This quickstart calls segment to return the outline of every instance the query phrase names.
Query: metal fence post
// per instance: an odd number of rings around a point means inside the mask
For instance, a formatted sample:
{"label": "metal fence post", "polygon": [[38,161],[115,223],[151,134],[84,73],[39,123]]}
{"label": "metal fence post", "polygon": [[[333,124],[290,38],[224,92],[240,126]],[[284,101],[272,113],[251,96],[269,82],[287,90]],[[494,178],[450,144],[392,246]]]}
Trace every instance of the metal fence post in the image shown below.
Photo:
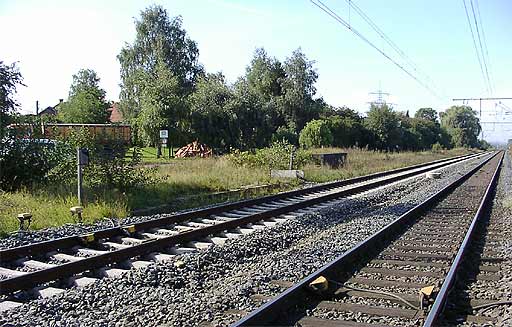
{"label": "metal fence post", "polygon": [[81,160],[82,152],[80,148],[78,146],[77,148],[77,167],[78,187],[78,202],[79,206],[82,206],[82,195],[83,189],[82,185],[83,181],[82,174],[82,169]]}

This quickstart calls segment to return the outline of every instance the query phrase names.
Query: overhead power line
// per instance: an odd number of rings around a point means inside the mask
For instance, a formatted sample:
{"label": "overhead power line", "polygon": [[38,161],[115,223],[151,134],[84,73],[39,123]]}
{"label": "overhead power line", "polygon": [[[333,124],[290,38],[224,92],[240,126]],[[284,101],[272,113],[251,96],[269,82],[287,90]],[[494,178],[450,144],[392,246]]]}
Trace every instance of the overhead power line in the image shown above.
{"label": "overhead power line", "polygon": [[402,65],[395,60],[374,44],[337,14],[326,5],[320,0],[311,0],[309,1],[330,16],[357,36],[362,40],[373,48],[400,69],[426,89],[432,94],[438,98],[444,100],[439,94],[413,74],[409,71]]}
{"label": "overhead power line", "polygon": [[485,53],[487,60],[487,64],[489,68],[489,76],[492,90],[495,91],[494,83],[493,78],[491,61],[489,55],[486,38],[482,21],[479,7],[478,0],[475,0],[476,4],[477,12],[480,25],[482,32],[482,36],[485,52]]}
{"label": "overhead power line", "polygon": [[410,57],[406,55],[404,51],[385,34],[369,16],[365,14],[363,10],[355,4],[354,0],[347,0],[349,7],[349,11],[351,6],[359,15],[363,20],[367,22],[378,35],[406,62],[408,63],[415,72],[421,75],[431,84],[437,89],[437,87],[432,79],[424,72],[420,68]]}
{"label": "overhead power line", "polygon": [[[477,17],[475,13],[473,2],[472,0],[469,0],[470,2],[475,27],[473,29],[473,24],[470,17],[466,0],[462,0],[464,5],[466,16],[470,30],[473,42],[473,44],[477,57],[486,90],[489,95],[493,93],[488,66],[487,64],[488,50],[484,50],[484,47],[482,43],[482,38],[480,34],[480,30],[478,26]],[[475,32],[477,36],[475,38]],[[484,43],[486,47],[486,42],[484,42]],[[478,45],[477,42],[477,37],[478,39]],[[477,6],[478,13],[479,11]]]}
{"label": "overhead power line", "polygon": [[484,30],[484,26],[482,21],[479,7],[478,0],[475,0],[478,18],[478,20],[480,24],[480,28],[482,32],[482,37],[485,53],[485,55],[487,59],[487,64],[489,68],[489,77],[491,85],[491,90],[492,88],[493,92],[495,91],[493,78],[491,61],[489,55],[486,38]]}
{"label": "overhead power line", "polygon": [[485,55],[484,48],[482,44],[482,39],[478,22],[477,17],[475,13],[473,2],[473,0],[470,0],[473,17],[475,25],[479,43],[481,55],[485,70],[486,77],[489,87],[491,94],[493,92],[488,69],[487,60],[487,56]]}

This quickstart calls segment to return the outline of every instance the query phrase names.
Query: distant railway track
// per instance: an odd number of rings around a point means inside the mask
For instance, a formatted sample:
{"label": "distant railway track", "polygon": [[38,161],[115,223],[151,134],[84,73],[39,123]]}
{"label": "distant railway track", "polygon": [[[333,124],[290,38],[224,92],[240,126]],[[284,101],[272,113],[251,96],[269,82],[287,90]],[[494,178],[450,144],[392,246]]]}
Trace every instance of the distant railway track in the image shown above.
{"label": "distant railway track", "polygon": [[[295,284],[285,281],[273,281],[272,283],[288,289],[272,299],[261,295],[253,297],[266,303],[234,324],[233,327],[250,326],[372,326],[382,326],[390,324],[409,326],[437,326],[440,322],[446,302],[474,235],[478,233],[477,226],[492,198],[503,157],[503,151],[495,154],[461,177],[345,253]],[[476,277],[485,280],[496,280],[500,278],[495,263],[501,261],[491,249],[481,254]],[[455,321],[466,321],[495,325],[493,318],[469,315],[465,309],[457,310],[451,309],[452,315],[465,314],[459,318],[452,316]],[[494,301],[480,299],[471,301],[468,306],[484,306]]]}
{"label": "distant railway track", "polygon": [[20,301],[39,296],[46,297],[63,291],[68,287],[85,285],[95,281],[98,276],[118,276],[132,267],[144,267],[155,261],[173,260],[174,255],[198,250],[216,243],[222,243],[229,237],[235,237],[275,223],[282,219],[286,219],[286,214],[302,209],[314,207],[324,203],[389,184],[470,159],[487,154],[478,154],[446,159],[418,165],[320,185],[312,187],[259,198],[220,205],[205,209],[196,210],[130,225],[106,229],[83,235],[78,235],[7,249],[0,250],[0,293],[5,301],[0,303],[1,308],[16,307]]}

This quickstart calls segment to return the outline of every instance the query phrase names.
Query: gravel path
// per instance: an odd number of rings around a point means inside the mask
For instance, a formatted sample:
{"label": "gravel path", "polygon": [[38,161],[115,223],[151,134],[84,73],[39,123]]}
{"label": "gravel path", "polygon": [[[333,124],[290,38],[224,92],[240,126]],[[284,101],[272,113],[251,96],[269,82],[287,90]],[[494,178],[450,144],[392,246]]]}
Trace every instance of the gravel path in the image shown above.
{"label": "gravel path", "polygon": [[91,286],[81,289],[74,289],[52,298],[33,301],[14,310],[0,314],[0,326],[194,326],[206,321],[211,322],[215,325],[226,325],[237,319],[236,315],[225,314],[225,310],[234,309],[250,311],[259,305],[249,297],[254,294],[275,295],[281,291],[279,287],[268,282],[272,280],[287,280],[295,282],[345,251],[426,198],[477,164],[481,160],[473,160],[454,167],[442,168],[442,180],[427,180],[420,177],[371,192],[338,201],[330,207],[313,214],[306,214],[277,225],[227,242],[222,246],[212,246],[207,250],[178,257],[185,264],[178,269],[173,263],[154,265],[138,270],[132,270],[121,278],[101,280]]}

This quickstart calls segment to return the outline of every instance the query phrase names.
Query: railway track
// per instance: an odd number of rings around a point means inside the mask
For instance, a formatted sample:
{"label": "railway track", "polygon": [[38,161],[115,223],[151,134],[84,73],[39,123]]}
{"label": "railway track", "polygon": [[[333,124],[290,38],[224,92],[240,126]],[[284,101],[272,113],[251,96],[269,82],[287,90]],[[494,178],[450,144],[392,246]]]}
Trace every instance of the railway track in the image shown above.
{"label": "railway track", "polygon": [[[450,326],[457,325],[482,325],[505,326],[510,325],[510,318],[503,314],[506,307],[512,308],[511,289],[503,285],[503,279],[510,277],[510,255],[502,249],[512,239],[511,218],[508,213],[503,211],[503,204],[498,200],[477,224],[465,257],[460,266],[456,281],[447,296],[442,314],[438,319],[440,325]],[[486,262],[491,254],[495,261],[490,264]],[[495,194],[498,198],[506,195],[503,189],[504,194]],[[485,266],[485,271],[481,271],[481,266]],[[491,274],[485,272],[491,270]]]}
{"label": "railway track", "polygon": [[[281,286],[284,291],[275,298],[256,294],[252,300],[264,302],[260,307],[235,323],[232,327],[249,326],[373,326],[436,326],[442,323],[443,311],[450,291],[461,268],[461,263],[467,256],[479,222],[491,199],[503,157],[503,152],[497,152],[466,174],[376,233],[296,284],[286,281],[271,281],[272,284]],[[488,249],[479,256],[476,278],[483,280],[495,280],[501,278],[496,263],[501,260],[492,249]],[[494,325],[495,319],[470,314],[463,309],[465,321]],[[494,301],[480,299],[468,302],[470,306],[482,306]],[[461,322],[452,304],[452,318]]]}
{"label": "railway track", "polygon": [[386,185],[480,156],[481,154],[441,160],[434,162],[317,186],[270,196],[172,215],[131,225],[106,229],[83,235],[77,235],[15,248],[0,250],[0,294],[3,300],[0,304],[1,309],[9,309],[18,306],[22,302],[35,297],[47,297],[62,292],[67,288],[75,286],[84,286],[95,281],[102,276],[112,277],[121,275],[131,268],[145,267],[156,261],[171,261],[175,255],[196,251],[255,230],[288,218],[288,213],[321,205],[330,201]]}

